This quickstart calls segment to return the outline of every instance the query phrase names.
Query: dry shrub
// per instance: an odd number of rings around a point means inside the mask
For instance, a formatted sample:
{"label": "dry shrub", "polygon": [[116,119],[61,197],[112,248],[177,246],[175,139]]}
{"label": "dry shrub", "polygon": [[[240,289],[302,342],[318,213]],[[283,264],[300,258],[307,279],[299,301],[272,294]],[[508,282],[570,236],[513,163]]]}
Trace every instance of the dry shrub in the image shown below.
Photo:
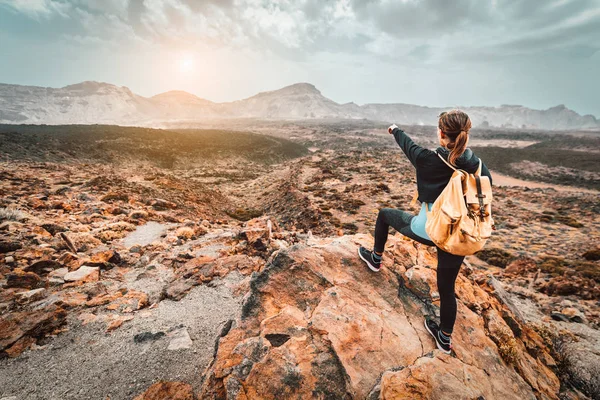
{"label": "dry shrub", "polygon": [[8,208],[0,208],[0,221],[21,221],[25,219],[26,218],[26,214],[19,210],[19,209],[7,207]]}

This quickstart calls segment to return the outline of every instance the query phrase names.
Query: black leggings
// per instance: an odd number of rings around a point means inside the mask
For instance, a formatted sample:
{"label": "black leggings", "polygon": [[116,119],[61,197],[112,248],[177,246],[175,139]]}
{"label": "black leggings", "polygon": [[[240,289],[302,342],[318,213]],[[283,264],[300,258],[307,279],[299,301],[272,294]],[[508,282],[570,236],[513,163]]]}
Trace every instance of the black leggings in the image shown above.
{"label": "black leggings", "polygon": [[[465,256],[452,255],[437,247],[438,260],[437,267],[437,286],[440,297],[440,326],[443,332],[448,334],[452,333],[454,324],[456,319],[457,307],[455,295],[455,282]],[[389,227],[393,227],[399,232],[404,235],[423,244],[430,246],[435,246],[433,242],[417,235],[411,230],[410,223],[415,216],[404,211],[388,208],[380,209],[375,228],[375,243],[374,250],[379,253],[383,253],[385,244],[387,240]]]}

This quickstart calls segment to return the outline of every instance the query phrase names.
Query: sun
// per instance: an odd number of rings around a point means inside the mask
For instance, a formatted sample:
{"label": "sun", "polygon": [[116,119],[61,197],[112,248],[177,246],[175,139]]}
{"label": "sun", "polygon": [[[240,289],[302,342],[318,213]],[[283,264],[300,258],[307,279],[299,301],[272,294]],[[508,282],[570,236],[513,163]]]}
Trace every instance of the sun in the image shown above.
{"label": "sun", "polygon": [[192,71],[194,68],[195,63],[194,62],[194,57],[190,54],[185,54],[181,56],[179,60],[178,65],[180,72],[185,73]]}

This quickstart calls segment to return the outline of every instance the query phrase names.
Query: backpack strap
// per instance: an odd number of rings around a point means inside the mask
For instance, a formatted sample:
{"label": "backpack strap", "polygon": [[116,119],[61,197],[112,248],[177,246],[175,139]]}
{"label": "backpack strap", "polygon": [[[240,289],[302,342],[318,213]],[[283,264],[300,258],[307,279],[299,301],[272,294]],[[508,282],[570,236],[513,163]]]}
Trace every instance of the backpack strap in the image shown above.
{"label": "backpack strap", "polygon": [[477,177],[478,176],[481,176],[482,164],[481,158],[480,160],[479,158],[479,163],[478,168],[476,172]]}
{"label": "backpack strap", "polygon": [[481,221],[485,218],[485,208],[483,199],[486,197],[482,192],[481,179],[479,175],[475,176],[477,192],[477,196],[479,203],[480,209],[479,209]]}
{"label": "backpack strap", "polygon": [[457,170],[457,169],[444,159],[440,154],[436,152],[436,153],[441,160],[447,165],[455,171]]}

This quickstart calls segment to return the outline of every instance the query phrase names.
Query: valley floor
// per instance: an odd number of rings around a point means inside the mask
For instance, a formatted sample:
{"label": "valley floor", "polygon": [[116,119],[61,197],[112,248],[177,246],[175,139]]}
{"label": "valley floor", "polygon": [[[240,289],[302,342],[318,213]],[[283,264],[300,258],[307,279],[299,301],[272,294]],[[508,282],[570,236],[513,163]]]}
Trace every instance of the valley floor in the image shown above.
{"label": "valley floor", "polygon": [[[244,323],[249,296],[257,291],[257,277],[266,276],[278,251],[300,258],[295,249],[339,239],[343,258],[353,242],[368,240],[379,208],[390,207],[418,211],[409,207],[415,185],[414,171],[398,150],[389,148],[336,150],[315,148],[310,155],[273,164],[237,160],[235,169],[227,161],[201,163],[191,168],[165,169],[147,165],[17,161],[0,165],[0,374],[0,398],[57,399],[99,398],[128,399],[141,393],[156,380],[185,381],[197,393],[221,389],[223,375],[207,382],[218,373],[222,359],[215,356],[215,342],[232,343],[238,334],[251,341],[258,335],[255,325],[283,309],[263,296],[257,304],[258,314]],[[581,372],[600,360],[600,344],[592,338],[600,323],[600,268],[599,264],[600,210],[597,191],[534,186],[508,186],[516,181],[497,174],[493,215],[498,229],[485,251],[469,259],[463,271],[465,287],[480,291],[491,275],[501,282],[513,304],[520,304],[522,322],[548,327],[556,337],[577,336],[584,356],[571,361]],[[409,276],[408,270],[425,263],[398,234],[393,240],[397,249],[388,256],[389,291],[399,290],[394,275]],[[584,378],[571,371],[561,376],[563,393],[592,392],[598,377]],[[534,388],[523,366],[513,369],[525,380],[514,390],[539,394],[556,389],[551,377],[543,387]],[[482,309],[463,294],[458,295],[466,316],[485,320]],[[377,380],[359,383],[353,374],[342,389],[367,395]],[[334,351],[314,335],[310,339],[322,354],[346,354],[333,343]],[[424,290],[415,286],[412,290],[435,305],[434,286]],[[434,351],[430,344],[414,353],[421,358]],[[332,271],[332,286],[346,287]],[[388,394],[401,389],[387,385]],[[352,363],[341,357],[344,369]],[[276,341],[266,346],[275,352]]]}

